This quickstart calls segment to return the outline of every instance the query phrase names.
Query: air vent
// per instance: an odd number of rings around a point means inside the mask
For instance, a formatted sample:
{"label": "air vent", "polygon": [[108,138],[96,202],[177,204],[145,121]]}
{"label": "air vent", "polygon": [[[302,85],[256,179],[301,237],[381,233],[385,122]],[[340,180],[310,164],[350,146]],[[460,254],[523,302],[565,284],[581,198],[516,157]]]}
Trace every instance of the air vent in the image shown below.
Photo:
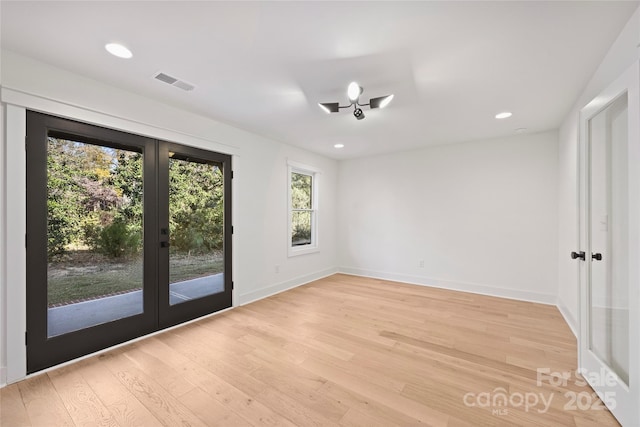
{"label": "air vent", "polygon": [[195,86],[171,76],[161,72],[160,72],[156,74],[155,73],[154,78],[158,80],[186,91],[194,90]]}
{"label": "air vent", "polygon": [[175,86],[186,91],[190,91],[194,89],[194,86],[190,84],[179,80],[172,84]]}

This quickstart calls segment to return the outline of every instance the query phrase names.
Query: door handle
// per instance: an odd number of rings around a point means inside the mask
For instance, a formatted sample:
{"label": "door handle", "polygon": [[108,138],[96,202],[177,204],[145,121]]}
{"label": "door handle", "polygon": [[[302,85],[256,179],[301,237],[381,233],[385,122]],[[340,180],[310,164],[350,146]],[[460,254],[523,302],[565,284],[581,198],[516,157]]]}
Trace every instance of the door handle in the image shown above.
{"label": "door handle", "polygon": [[162,241],[164,242],[160,242],[160,247],[162,248],[166,248],[170,247],[170,243],[167,241]]}
{"label": "door handle", "polygon": [[601,253],[592,253],[592,259],[599,261],[601,261],[603,258]]}
{"label": "door handle", "polygon": [[575,260],[576,259],[580,259],[584,261],[585,261],[586,257],[585,257],[586,255],[584,251],[579,251],[581,252],[571,252],[571,258]]}

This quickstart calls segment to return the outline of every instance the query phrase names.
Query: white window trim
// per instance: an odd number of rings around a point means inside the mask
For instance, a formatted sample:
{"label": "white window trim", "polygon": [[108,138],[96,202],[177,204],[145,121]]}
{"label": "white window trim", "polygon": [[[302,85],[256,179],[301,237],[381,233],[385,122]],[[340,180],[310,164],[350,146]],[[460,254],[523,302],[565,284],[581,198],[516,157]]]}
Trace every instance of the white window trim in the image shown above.
{"label": "white window trim", "polygon": [[[293,161],[287,161],[288,168],[287,179],[287,200],[288,205],[287,214],[287,239],[288,257],[292,257],[302,255],[319,252],[320,248],[318,236],[319,220],[319,202],[318,198],[319,192],[319,184],[321,172],[318,168]],[[311,237],[312,243],[309,245],[294,247],[291,243],[292,213],[291,174],[295,172],[312,176],[312,224]]]}

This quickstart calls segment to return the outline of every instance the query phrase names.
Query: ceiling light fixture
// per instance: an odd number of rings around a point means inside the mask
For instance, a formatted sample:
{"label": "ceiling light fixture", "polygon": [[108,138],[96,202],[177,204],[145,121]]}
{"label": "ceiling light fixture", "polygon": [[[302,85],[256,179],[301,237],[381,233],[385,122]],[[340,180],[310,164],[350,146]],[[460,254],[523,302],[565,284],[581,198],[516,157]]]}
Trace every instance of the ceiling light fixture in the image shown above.
{"label": "ceiling light fixture", "polygon": [[353,115],[357,120],[361,120],[365,118],[363,110],[358,107],[368,106],[372,109],[380,108],[384,108],[390,103],[394,96],[393,94],[370,99],[369,103],[363,104],[359,102],[360,95],[363,93],[363,89],[356,81],[349,84],[347,91],[347,95],[350,101],[350,104],[345,106],[340,106],[338,102],[328,103],[321,103],[317,104],[326,112],[331,113],[339,112],[340,109],[348,108],[352,106],[354,107]]}
{"label": "ceiling light fixture", "polygon": [[391,101],[394,97],[393,93],[392,95],[383,96],[383,97],[372,98],[370,101],[370,107],[373,108],[385,108]]}
{"label": "ceiling light fixture", "polygon": [[344,144],[338,143],[334,145],[334,149],[335,148],[339,149],[344,148]]}
{"label": "ceiling light fixture", "polygon": [[116,43],[110,43],[105,45],[105,49],[111,54],[120,58],[127,59],[131,58],[133,55],[131,51],[126,47],[120,44]]}
{"label": "ceiling light fixture", "polygon": [[340,107],[339,108],[339,103],[319,103],[319,105],[322,109],[328,113],[338,112]]}
{"label": "ceiling light fixture", "polygon": [[496,120],[497,119],[503,119],[508,118],[512,116],[512,113],[510,112],[502,112],[495,115]]}

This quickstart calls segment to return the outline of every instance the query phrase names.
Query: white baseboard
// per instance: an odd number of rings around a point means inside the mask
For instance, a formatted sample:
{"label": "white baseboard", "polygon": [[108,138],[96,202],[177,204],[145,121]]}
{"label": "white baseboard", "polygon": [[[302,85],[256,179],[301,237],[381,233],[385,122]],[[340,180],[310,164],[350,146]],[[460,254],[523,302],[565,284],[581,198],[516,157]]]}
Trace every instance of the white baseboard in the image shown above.
{"label": "white baseboard", "polygon": [[578,339],[578,324],[571,312],[566,306],[563,301],[558,298],[556,302],[556,305],[562,316],[564,317],[565,321],[568,325],[574,336]]}
{"label": "white baseboard", "polygon": [[240,295],[238,295],[236,302],[237,306],[243,305],[277,294],[313,281],[321,279],[332,275],[338,272],[338,268],[334,267],[313,273],[297,277],[293,279],[261,288],[261,289]]}
{"label": "white baseboard", "polygon": [[502,288],[483,284],[460,282],[456,282],[417,276],[396,273],[382,272],[350,267],[340,267],[338,272],[353,275],[388,280],[405,283],[446,289],[466,292],[511,299],[545,304],[550,305],[556,305],[556,296],[551,294],[545,294],[533,292]]}

